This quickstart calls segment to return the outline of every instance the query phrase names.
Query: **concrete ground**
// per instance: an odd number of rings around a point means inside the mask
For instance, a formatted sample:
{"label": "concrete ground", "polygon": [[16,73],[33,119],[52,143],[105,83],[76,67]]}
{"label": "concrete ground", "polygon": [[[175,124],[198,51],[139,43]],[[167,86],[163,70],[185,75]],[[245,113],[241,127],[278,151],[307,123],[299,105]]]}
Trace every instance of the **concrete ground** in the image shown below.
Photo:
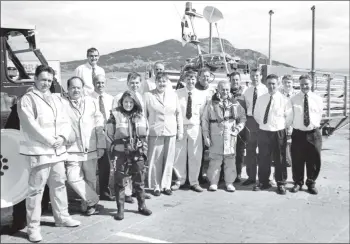
{"label": "concrete ground", "polygon": [[[347,126],[330,137],[323,140],[322,165],[317,185],[319,191],[319,195],[310,195],[305,190],[294,194],[289,192],[283,196],[277,194],[274,187],[268,191],[253,192],[251,186],[236,185],[237,191],[233,193],[228,193],[223,189],[213,192],[196,193],[190,190],[178,190],[171,196],[162,195],[147,201],[147,206],[153,211],[153,215],[147,217],[137,214],[137,204],[126,204],[125,220],[121,221],[114,220],[112,216],[116,211],[116,203],[103,201],[104,208],[99,215],[88,217],[82,216],[72,204],[71,212],[74,217],[82,222],[81,226],[73,228],[54,227],[53,216],[42,216],[42,228],[43,242],[58,242],[63,243],[74,242],[139,243],[152,242],[156,243],[189,242],[265,242],[293,243],[306,242],[349,243],[349,131]],[[13,236],[1,235],[1,243],[17,243],[28,242],[25,229]],[[288,181],[287,189],[292,187],[290,167]]]}

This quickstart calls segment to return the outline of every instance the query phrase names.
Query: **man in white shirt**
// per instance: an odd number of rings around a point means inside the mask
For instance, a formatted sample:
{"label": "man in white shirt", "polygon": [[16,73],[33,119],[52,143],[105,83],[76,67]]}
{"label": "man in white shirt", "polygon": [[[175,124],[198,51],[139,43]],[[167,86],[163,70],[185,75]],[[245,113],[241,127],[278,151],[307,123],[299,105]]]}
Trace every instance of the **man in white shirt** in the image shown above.
{"label": "man in white shirt", "polygon": [[[104,75],[100,74],[93,77],[94,90],[91,94],[92,97],[96,99],[99,105],[99,111],[103,114],[104,120],[104,125],[105,125],[110,115],[111,109],[112,111],[113,96],[105,92],[106,83],[106,79]],[[115,197],[111,193],[109,188],[110,170],[111,170],[110,166],[110,162],[108,154],[108,147],[107,149],[102,157],[98,159],[99,184],[99,190],[100,200],[114,201]]]}
{"label": "man in white shirt", "polygon": [[105,73],[104,69],[98,66],[97,63],[99,59],[99,53],[97,49],[93,47],[87,50],[87,60],[88,62],[79,66],[75,69],[75,76],[82,78],[85,84],[84,87],[84,94],[87,95],[91,94],[94,90],[93,79],[93,77],[99,74],[104,75],[105,77]]}
{"label": "man in white shirt", "polygon": [[258,98],[256,104],[254,112],[254,117],[259,125],[258,138],[259,155],[258,160],[259,170],[258,175],[259,183],[254,187],[254,191],[257,191],[267,189],[271,187],[269,180],[269,177],[271,173],[271,154],[275,165],[275,177],[277,184],[277,193],[282,195],[286,194],[285,186],[287,177],[286,156],[287,137],[286,130],[291,124],[292,120],[292,108],[290,100],[278,91],[278,84],[279,86],[278,76],[274,74],[267,75],[266,81],[268,92]]}
{"label": "man in white shirt", "polygon": [[293,129],[292,136],[291,152],[293,165],[292,169],[294,185],[290,192],[295,192],[299,191],[304,183],[304,174],[305,162],[306,164],[306,171],[307,179],[305,183],[307,185],[309,193],[314,194],[318,194],[315,184],[320,171],[321,163],[322,136],[319,129],[322,118],[323,110],[324,106],[322,98],[316,94],[310,91],[312,83],[309,75],[303,75],[299,77],[301,92],[291,98],[291,103],[293,107],[293,120],[292,125]]}
{"label": "man in white shirt", "polygon": [[[140,92],[139,92],[141,84],[141,76],[139,73],[135,72],[132,72],[128,74],[127,81],[128,90],[134,92],[139,100],[140,103],[143,109],[144,109],[143,97],[142,96]],[[114,97],[113,101],[112,108],[114,108],[118,107],[118,103],[124,92],[121,92]]]}
{"label": "man in white shirt", "polygon": [[[280,89],[280,92],[288,98],[290,99],[293,96],[298,93],[298,90],[295,90],[293,87],[293,82],[294,84],[293,77],[290,75],[284,75],[282,79],[282,85]],[[289,167],[292,165],[291,154],[291,141],[292,127],[290,126],[287,131],[287,150],[286,154],[287,158],[287,167]]]}
{"label": "man in white shirt", "polygon": [[194,87],[197,79],[197,74],[193,71],[186,71],[185,78],[186,86],[176,91],[179,100],[180,106],[183,115],[183,121],[184,135],[183,139],[176,142],[175,158],[174,167],[174,171],[177,177],[177,180],[175,184],[172,188],[172,190],[177,190],[180,186],[185,184],[187,176],[187,161],[189,173],[188,171],[189,182],[192,189],[197,192],[202,192],[203,190],[199,184],[198,179],[200,171],[203,150],[201,124],[201,115],[203,112],[204,107],[206,103],[206,99],[199,90]]}
{"label": "man in white shirt", "polygon": [[295,90],[293,86],[294,80],[293,82],[293,77],[290,75],[284,75],[282,78],[282,86],[281,86],[279,91],[288,98],[290,98],[299,92],[297,91],[299,90]]}
{"label": "man in white shirt", "polygon": [[[154,74],[152,77],[146,77],[146,78],[141,84],[139,91],[142,95],[156,88],[155,79],[158,73],[160,73],[164,72],[165,68],[164,62],[158,61],[154,64],[154,66],[153,70]],[[173,90],[171,82],[169,80],[169,84],[167,84],[167,89],[169,89]]]}
{"label": "man in white shirt", "polygon": [[253,116],[254,108],[255,110],[256,102],[257,98],[264,94],[268,92],[268,91],[265,85],[261,83],[261,71],[256,69],[251,70],[250,77],[252,82],[252,86],[247,89],[243,95],[244,101],[246,105],[247,111],[247,119],[246,126],[248,133],[248,138],[246,148],[246,156],[245,160],[246,166],[246,171],[248,176],[247,180],[243,182],[243,186],[244,185],[256,184],[257,166],[257,134],[259,129],[259,125],[256,121]]}

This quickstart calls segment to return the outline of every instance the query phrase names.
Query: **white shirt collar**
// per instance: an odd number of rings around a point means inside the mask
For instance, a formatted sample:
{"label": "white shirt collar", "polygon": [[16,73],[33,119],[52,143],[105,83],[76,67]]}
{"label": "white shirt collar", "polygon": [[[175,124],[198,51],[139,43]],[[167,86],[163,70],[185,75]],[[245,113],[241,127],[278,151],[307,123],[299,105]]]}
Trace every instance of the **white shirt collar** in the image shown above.
{"label": "white shirt collar", "polygon": [[100,97],[98,96],[106,97],[104,96],[108,93],[104,92],[100,93],[102,94],[97,93],[94,89],[93,95],[94,94],[95,97]]}
{"label": "white shirt collar", "polygon": [[258,89],[259,88],[265,85],[261,82],[259,84],[255,86],[253,85],[252,84],[253,89],[256,88]]}
{"label": "white shirt collar", "polygon": [[[86,66],[90,69],[92,69],[92,67],[90,63],[88,62],[87,61]],[[95,68],[95,70],[100,66],[96,65]]]}
{"label": "white shirt collar", "polygon": [[189,94],[187,93],[191,92],[191,94],[194,94],[195,90],[196,90],[198,89],[194,88],[190,91],[191,90],[188,90],[187,86],[185,86],[186,93]]}

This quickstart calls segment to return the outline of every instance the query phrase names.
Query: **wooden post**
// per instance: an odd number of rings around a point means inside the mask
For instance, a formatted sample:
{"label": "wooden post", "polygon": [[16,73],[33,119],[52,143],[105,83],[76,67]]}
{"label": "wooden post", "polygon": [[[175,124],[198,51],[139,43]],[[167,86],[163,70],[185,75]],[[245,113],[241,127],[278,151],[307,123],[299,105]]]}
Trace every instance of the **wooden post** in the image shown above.
{"label": "wooden post", "polygon": [[344,116],[348,115],[347,114],[348,104],[348,99],[347,99],[349,94],[348,93],[348,83],[347,76],[345,76],[344,79],[344,90],[345,88],[344,95]]}

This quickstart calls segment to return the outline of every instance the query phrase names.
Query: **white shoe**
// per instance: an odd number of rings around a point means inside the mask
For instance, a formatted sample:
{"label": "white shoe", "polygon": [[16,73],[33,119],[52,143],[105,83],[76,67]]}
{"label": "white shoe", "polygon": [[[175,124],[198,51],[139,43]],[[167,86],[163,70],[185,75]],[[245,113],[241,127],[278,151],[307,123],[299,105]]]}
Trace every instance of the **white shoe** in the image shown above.
{"label": "white shoe", "polygon": [[215,191],[219,188],[218,187],[216,184],[212,184],[211,186],[210,184],[209,191]]}
{"label": "white shoe", "polygon": [[276,186],[277,185],[275,179],[271,180],[269,182],[272,186]]}
{"label": "white shoe", "polygon": [[178,190],[180,187],[180,182],[176,182],[172,187],[171,185],[171,190],[174,191]]}
{"label": "white shoe", "polygon": [[28,233],[29,239],[29,241],[34,242],[38,242],[42,241],[42,237],[39,231],[35,231],[33,232],[29,234]]}
{"label": "white shoe", "polygon": [[234,192],[236,190],[234,186],[232,185],[234,184],[229,184],[225,187],[227,187],[227,191],[230,192]]}
{"label": "white shoe", "polygon": [[72,219],[68,219],[67,221],[60,223],[59,223],[54,224],[58,227],[78,227],[81,223],[80,221],[76,220],[75,220],[71,218]]}

